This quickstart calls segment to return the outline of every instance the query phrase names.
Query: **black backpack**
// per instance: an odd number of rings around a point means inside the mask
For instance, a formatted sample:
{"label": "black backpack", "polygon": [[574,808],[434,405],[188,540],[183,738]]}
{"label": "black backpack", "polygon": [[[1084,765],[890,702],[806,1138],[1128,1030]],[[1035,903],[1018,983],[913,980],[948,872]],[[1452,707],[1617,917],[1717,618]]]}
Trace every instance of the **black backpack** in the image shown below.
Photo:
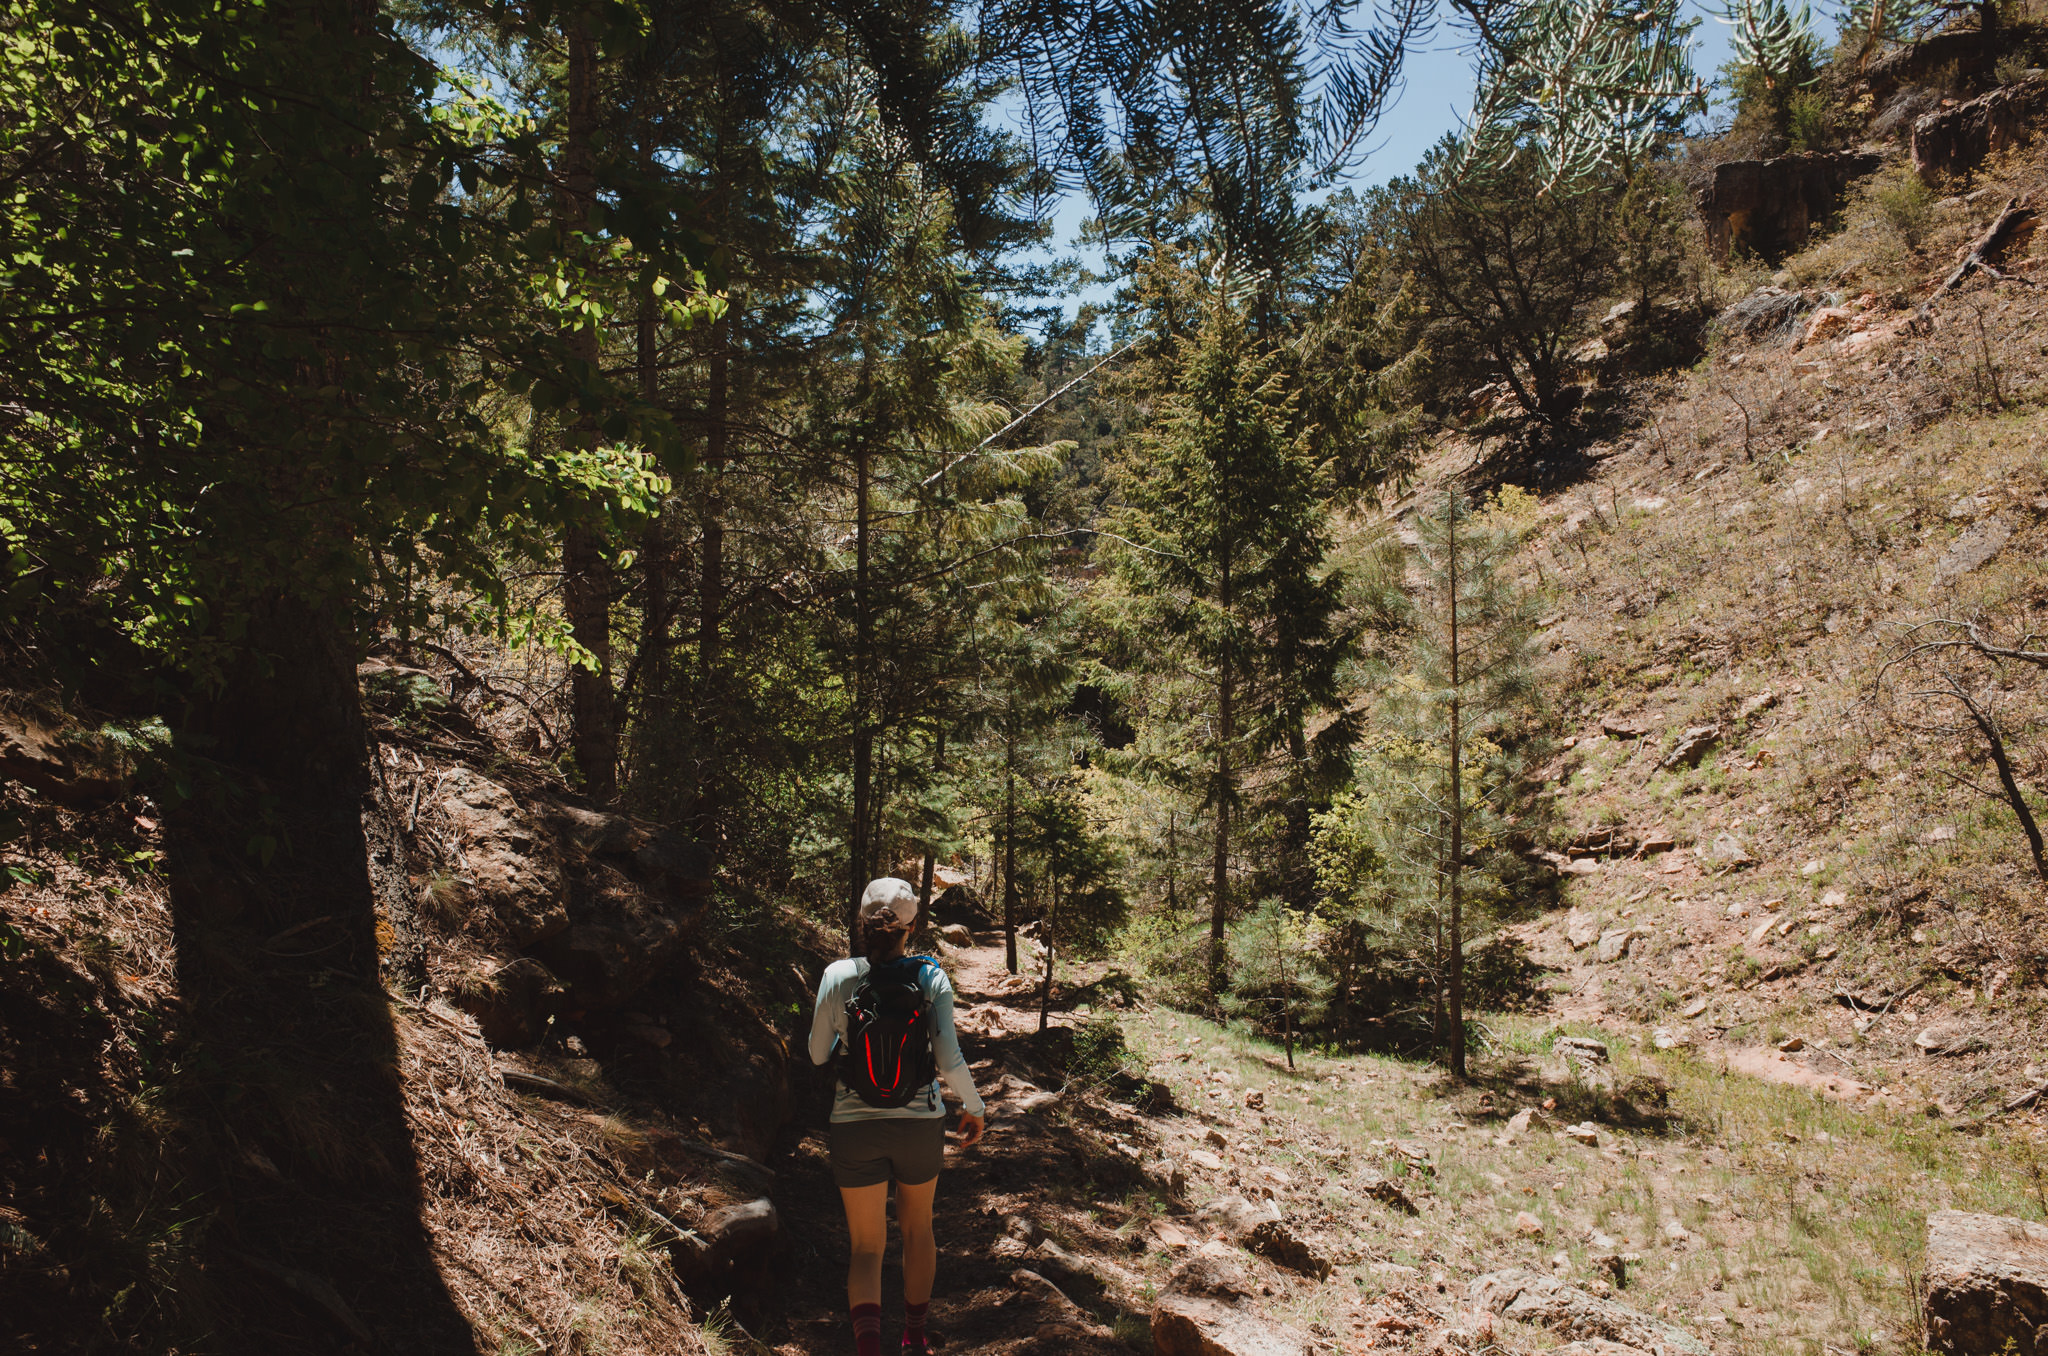
{"label": "black backpack", "polygon": [[847,1032],[839,1053],[839,1079],[867,1105],[879,1108],[900,1108],[928,1092],[937,1070],[929,1032],[929,1005],[920,983],[924,966],[932,963],[927,957],[907,957],[881,965],[871,964],[845,1006]]}

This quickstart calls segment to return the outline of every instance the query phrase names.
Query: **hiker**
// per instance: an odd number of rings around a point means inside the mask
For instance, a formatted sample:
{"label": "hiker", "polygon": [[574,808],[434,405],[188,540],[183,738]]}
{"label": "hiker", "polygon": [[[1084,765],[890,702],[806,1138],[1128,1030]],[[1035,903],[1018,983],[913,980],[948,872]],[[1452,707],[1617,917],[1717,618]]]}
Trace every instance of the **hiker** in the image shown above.
{"label": "hiker", "polygon": [[812,1062],[821,1065],[838,1052],[838,1076],[830,1128],[830,1164],[845,1205],[851,1243],[847,1298],[859,1356],[881,1356],[881,1276],[889,1185],[895,1183],[897,1220],[902,1235],[905,1320],[902,1350],[927,1351],[925,1324],[936,1265],[931,1208],[945,1148],[945,1109],[939,1079],[962,1103],[959,1146],[964,1151],[980,1140],[986,1111],[962,1056],[953,1020],[954,995],[946,974],[932,958],[904,954],[919,900],[908,881],[886,876],[868,884],[858,910],[862,954],[831,964],[820,983],[809,1046]]}

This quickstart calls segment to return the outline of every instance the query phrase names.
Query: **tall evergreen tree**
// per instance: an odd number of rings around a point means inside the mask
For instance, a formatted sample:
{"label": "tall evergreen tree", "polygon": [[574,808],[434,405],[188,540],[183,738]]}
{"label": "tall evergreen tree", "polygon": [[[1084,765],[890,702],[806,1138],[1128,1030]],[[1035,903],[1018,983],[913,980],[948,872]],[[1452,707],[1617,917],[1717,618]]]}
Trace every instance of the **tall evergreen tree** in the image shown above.
{"label": "tall evergreen tree", "polygon": [[1374,712],[1375,737],[1360,763],[1358,788],[1318,821],[1322,887],[1343,909],[1364,908],[1369,924],[1401,946],[1425,954],[1431,975],[1437,1040],[1456,1076],[1465,1076],[1465,958],[1467,942],[1495,926],[1508,897],[1504,887],[1506,818],[1517,783],[1517,743],[1526,745],[1536,692],[1531,642],[1535,632],[1536,599],[1514,585],[1509,572],[1520,534],[1506,513],[1476,514],[1462,490],[1453,484],[1432,491],[1417,518],[1418,542],[1412,553],[1387,551],[1368,580],[1367,608],[1394,641],[1393,660]]}
{"label": "tall evergreen tree", "polygon": [[1101,546],[1134,601],[1129,622],[1152,627],[1167,641],[1151,658],[1158,668],[1198,675],[1208,694],[1199,744],[1207,771],[1203,800],[1211,819],[1209,968],[1212,995],[1227,984],[1227,924],[1232,912],[1232,834],[1242,826],[1245,782],[1276,747],[1286,748],[1293,723],[1307,710],[1333,705],[1345,641],[1335,626],[1340,581],[1320,569],[1329,541],[1316,478],[1295,428],[1294,403],[1270,355],[1261,352],[1220,291],[1204,299],[1199,333],[1178,345],[1178,380],[1161,400],[1157,425],[1116,467],[1122,499]]}

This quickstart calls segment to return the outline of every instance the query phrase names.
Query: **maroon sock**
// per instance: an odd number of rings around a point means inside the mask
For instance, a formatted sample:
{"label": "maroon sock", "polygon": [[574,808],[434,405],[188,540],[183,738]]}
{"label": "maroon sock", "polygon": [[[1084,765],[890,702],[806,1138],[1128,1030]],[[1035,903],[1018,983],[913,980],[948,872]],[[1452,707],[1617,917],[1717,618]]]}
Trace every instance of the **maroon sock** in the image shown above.
{"label": "maroon sock", "polygon": [[905,1300],[905,1328],[902,1345],[906,1350],[923,1351],[928,1349],[925,1325],[930,1301],[914,1303]]}
{"label": "maroon sock", "polygon": [[881,1356],[881,1334],[882,1310],[879,1303],[863,1303],[852,1307],[850,1313],[856,1344],[856,1356]]}

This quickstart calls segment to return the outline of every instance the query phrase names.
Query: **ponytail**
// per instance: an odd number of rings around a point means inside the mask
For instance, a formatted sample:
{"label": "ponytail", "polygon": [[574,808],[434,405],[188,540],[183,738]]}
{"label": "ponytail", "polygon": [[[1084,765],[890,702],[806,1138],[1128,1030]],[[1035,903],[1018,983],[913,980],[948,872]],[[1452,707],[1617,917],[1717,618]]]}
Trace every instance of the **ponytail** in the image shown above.
{"label": "ponytail", "polygon": [[864,920],[862,930],[862,948],[872,966],[877,966],[897,958],[907,941],[907,927],[900,925],[893,910],[883,907]]}

